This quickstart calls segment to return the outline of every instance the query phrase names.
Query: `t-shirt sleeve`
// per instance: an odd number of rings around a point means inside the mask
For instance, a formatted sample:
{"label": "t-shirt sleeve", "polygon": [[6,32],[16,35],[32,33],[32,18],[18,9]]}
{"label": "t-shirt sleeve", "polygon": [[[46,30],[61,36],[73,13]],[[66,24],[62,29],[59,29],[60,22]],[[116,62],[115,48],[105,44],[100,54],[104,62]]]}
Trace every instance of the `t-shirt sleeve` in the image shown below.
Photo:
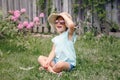
{"label": "t-shirt sleeve", "polygon": [[56,37],[55,37],[50,40],[55,44],[56,42]]}
{"label": "t-shirt sleeve", "polygon": [[55,38],[52,38],[51,40],[54,44],[55,42]]}

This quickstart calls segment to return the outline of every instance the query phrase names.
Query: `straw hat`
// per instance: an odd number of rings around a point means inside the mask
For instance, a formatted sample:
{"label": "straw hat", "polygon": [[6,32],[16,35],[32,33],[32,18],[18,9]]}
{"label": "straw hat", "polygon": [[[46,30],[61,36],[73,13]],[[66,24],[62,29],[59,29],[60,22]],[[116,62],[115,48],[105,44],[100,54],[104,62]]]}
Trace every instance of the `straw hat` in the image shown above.
{"label": "straw hat", "polygon": [[[66,12],[61,12],[63,13],[53,13],[48,17],[48,21],[51,27],[55,29],[55,21],[58,16],[64,17],[62,18],[65,20],[65,24],[67,21],[66,16],[72,20],[72,17],[70,16],[71,15]],[[67,24],[66,25],[67,27]]]}

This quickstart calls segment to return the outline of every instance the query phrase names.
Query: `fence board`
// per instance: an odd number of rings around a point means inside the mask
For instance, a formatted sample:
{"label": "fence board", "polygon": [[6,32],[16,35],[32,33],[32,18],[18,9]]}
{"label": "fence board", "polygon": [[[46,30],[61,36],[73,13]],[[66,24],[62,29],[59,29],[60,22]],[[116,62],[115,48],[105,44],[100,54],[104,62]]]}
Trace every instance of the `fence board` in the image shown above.
{"label": "fence board", "polygon": [[2,0],[0,0],[0,10],[2,7]]}
{"label": "fence board", "polygon": [[[36,17],[37,10],[36,1],[37,0],[32,0],[33,4],[32,3],[33,6],[33,10],[32,8],[33,12],[32,10],[33,14],[33,18]],[[33,29],[33,32],[37,32],[37,27],[36,25]]]}
{"label": "fence board", "polygon": [[26,4],[27,1],[26,0],[22,1],[24,0],[20,0],[20,8],[26,8],[27,5]]}
{"label": "fence board", "polygon": [[30,8],[30,4],[31,0],[29,0],[27,3],[27,8],[28,12],[29,22],[31,19],[31,15]]}
{"label": "fence board", "polygon": [[72,3],[71,5],[72,1],[70,0],[68,2],[68,11],[72,16],[72,11],[71,13],[72,9]]}
{"label": "fence board", "polygon": [[[15,10],[19,10],[20,9],[19,4],[20,3],[19,0],[14,0],[14,8]],[[12,5],[12,4],[11,3],[11,5]]]}
{"label": "fence board", "polygon": [[14,0],[8,0],[8,10],[14,10],[14,6],[10,4],[14,3]]}
{"label": "fence board", "polygon": [[7,0],[2,0],[2,5],[3,17],[4,19],[7,15],[7,2],[6,4]]}
{"label": "fence board", "polygon": [[69,12],[68,9],[68,2],[70,1],[66,0],[62,0],[64,1],[63,4],[63,11],[65,12]]}
{"label": "fence board", "polygon": [[32,0],[33,4],[32,3],[33,6],[33,10],[32,8],[33,12],[32,10],[33,14],[33,17],[36,17],[37,8],[36,7],[36,0]]}

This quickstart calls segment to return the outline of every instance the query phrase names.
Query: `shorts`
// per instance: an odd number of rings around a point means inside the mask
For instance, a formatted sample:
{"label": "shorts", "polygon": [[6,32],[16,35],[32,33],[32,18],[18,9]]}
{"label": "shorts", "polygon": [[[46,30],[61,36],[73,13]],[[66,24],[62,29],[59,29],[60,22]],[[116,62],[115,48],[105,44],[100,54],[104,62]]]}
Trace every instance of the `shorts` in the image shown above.
{"label": "shorts", "polygon": [[70,67],[69,71],[73,70],[74,67],[75,69],[75,66],[69,63],[70,65]]}

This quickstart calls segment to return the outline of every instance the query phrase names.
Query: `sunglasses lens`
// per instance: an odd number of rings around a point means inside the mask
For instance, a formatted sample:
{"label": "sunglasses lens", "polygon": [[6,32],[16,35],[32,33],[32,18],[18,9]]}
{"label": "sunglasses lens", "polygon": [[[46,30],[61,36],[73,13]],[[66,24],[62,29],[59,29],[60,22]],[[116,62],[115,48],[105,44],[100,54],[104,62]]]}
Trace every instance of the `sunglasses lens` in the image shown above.
{"label": "sunglasses lens", "polygon": [[58,22],[55,22],[55,24],[58,24]]}
{"label": "sunglasses lens", "polygon": [[61,20],[60,21],[56,20],[55,23],[56,24],[61,23],[59,24],[63,24],[61,25],[65,24],[65,21]]}
{"label": "sunglasses lens", "polygon": [[65,22],[60,22],[60,24],[65,24]]}
{"label": "sunglasses lens", "polygon": [[58,24],[58,20],[57,21],[56,19],[55,24]]}

